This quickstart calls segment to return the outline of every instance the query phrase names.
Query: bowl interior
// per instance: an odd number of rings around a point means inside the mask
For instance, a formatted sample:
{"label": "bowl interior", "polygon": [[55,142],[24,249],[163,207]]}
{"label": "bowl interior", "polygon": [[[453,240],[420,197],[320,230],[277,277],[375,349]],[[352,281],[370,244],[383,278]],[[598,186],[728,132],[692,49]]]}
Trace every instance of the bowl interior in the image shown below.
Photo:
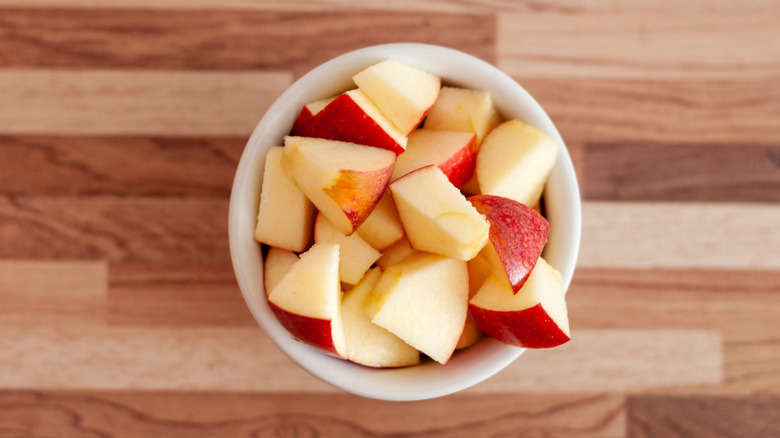
{"label": "bowl interior", "polygon": [[351,77],[360,70],[390,57],[415,66],[441,77],[444,84],[485,90],[491,93],[504,119],[519,118],[544,132],[559,143],[559,155],[544,192],[546,214],[552,226],[544,254],[545,259],[561,273],[565,289],[570,284],[579,248],[581,220],[579,191],[571,159],[555,126],[537,102],[515,81],[491,65],[470,55],[447,48],[423,44],[403,43],[375,46],[351,52],[328,61],[303,76],[282,94],[261,119],[248,142],[237,169],[230,201],[229,232],[231,255],[238,283],[249,308],[256,320],[281,350],[308,372],[328,383],[349,392],[367,397],[388,400],[418,400],[441,396],[462,390],[482,381],[507,366],[524,351],[486,337],[474,346],[456,353],[445,366],[430,361],[414,367],[395,369],[371,369],[329,356],[293,339],[277,321],[266,302],[262,276],[263,261],[260,247],[253,238],[265,156],[268,147],[282,144],[303,104],[333,95],[354,87]]}

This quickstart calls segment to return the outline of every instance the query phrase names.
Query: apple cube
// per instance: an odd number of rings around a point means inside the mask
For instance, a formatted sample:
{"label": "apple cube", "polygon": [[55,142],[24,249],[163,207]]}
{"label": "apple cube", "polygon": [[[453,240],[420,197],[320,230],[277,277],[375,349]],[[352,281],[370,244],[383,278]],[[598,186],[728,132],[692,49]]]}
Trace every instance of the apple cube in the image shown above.
{"label": "apple cube", "polygon": [[396,157],[394,153],[383,149],[345,142],[315,138],[287,136],[281,160],[282,168],[302,191],[313,203],[339,230],[348,235],[353,233],[373,210],[383,194],[391,177]]}
{"label": "apple cube", "polygon": [[404,234],[404,230],[391,195],[385,192],[372,212],[358,228],[357,233],[376,249],[381,251],[389,247],[401,239]]}
{"label": "apple cube", "polygon": [[323,138],[373,146],[390,150],[400,155],[405,149],[407,142],[407,134],[398,130],[392,123],[362,91],[355,89],[346,92],[334,98],[330,98],[318,101],[305,105],[295,122],[290,135],[297,136]]}
{"label": "apple cube", "polygon": [[427,129],[419,129],[414,131],[409,135],[406,151],[398,156],[391,181],[422,167],[430,165],[435,165],[441,169],[455,187],[459,188],[472,178],[476,164],[476,146],[474,134],[451,131],[439,131]]}
{"label": "apple cube", "polygon": [[550,226],[549,222],[532,208],[511,199],[499,196],[487,195],[477,195],[468,199],[480,213],[484,215],[490,224],[489,241],[481,252],[484,257],[494,268],[494,272],[505,279],[516,294],[522,287],[540,256],[546,244]]}
{"label": "apple cube", "polygon": [[547,348],[557,346],[570,340],[569,322],[563,288],[559,273],[540,257],[528,279],[517,294],[501,279],[494,275],[488,278],[482,287],[469,302],[469,309],[476,323],[484,333],[504,343],[527,348]]}
{"label": "apple cube", "polygon": [[485,91],[452,87],[441,87],[439,96],[429,112],[424,125],[426,129],[459,131],[475,133],[477,145],[481,144],[486,135],[501,122],[501,118],[495,106],[491,94]]}
{"label": "apple cube", "polygon": [[545,184],[556,158],[558,147],[557,143],[541,131],[518,120],[503,122],[489,133],[478,150],[476,172],[480,193],[501,196],[513,199],[528,206],[533,206],[540,200]]}
{"label": "apple cube", "polygon": [[344,294],[342,301],[342,314],[348,359],[356,363],[372,367],[400,367],[420,364],[420,355],[418,351],[399,338],[380,326],[373,324],[363,309],[364,303],[382,275],[382,271],[378,268],[373,268],[367,272],[364,278],[353,288]]}
{"label": "apple cube", "polygon": [[273,289],[268,297],[269,306],[281,324],[297,339],[332,355],[343,358],[347,356],[342,317],[341,302],[342,298],[339,275],[339,245],[332,243],[316,243],[307,251],[301,255],[299,260]]}
{"label": "apple cube", "polygon": [[393,59],[388,59],[372,66],[356,74],[353,79],[361,91],[365,93],[402,133],[408,135],[418,126],[436,100],[441,86],[440,78],[420,69]]}
{"label": "apple cube", "polygon": [[319,213],[316,218],[314,230],[314,243],[325,242],[335,243],[340,245],[340,277],[343,282],[354,285],[358,283],[366,272],[381,255],[381,253],[368,244],[358,233],[354,233],[348,236],[334,226],[323,214]]}
{"label": "apple cube", "polygon": [[382,256],[376,261],[377,266],[383,269],[387,269],[390,266],[399,262],[406,257],[417,251],[413,248],[406,237],[402,237],[400,240],[389,247],[382,252]]}
{"label": "apple cube", "polygon": [[315,207],[282,169],[281,162],[283,147],[277,146],[269,149],[266,155],[263,180],[254,238],[259,242],[297,252],[304,251],[311,243],[312,229],[315,211]]}
{"label": "apple cube", "polygon": [[291,251],[276,247],[270,247],[265,257],[263,268],[263,273],[264,287],[266,296],[270,295],[270,293],[281,280],[290,270],[299,259],[298,255]]}
{"label": "apple cube", "polygon": [[449,180],[437,166],[427,166],[412,172],[391,183],[389,188],[394,200],[408,239],[413,248],[466,261],[474,257],[484,246],[488,239],[489,225],[487,221]]}
{"label": "apple cube", "polygon": [[366,301],[364,309],[374,323],[386,329],[416,349],[442,364],[447,362],[455,349],[464,327],[468,309],[468,275],[466,262],[434,254],[420,252],[407,257],[400,262],[387,268]]}
{"label": "apple cube", "polygon": [[461,350],[469,347],[477,343],[484,335],[470,313],[469,311],[462,332],[456,345],[456,350]]}

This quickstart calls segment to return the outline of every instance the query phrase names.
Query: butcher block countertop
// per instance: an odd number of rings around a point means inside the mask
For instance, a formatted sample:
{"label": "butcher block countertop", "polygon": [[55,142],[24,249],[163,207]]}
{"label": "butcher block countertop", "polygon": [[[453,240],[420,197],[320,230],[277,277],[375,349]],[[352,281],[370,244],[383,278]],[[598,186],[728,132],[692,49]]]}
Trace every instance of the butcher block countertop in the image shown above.
{"label": "butcher block countertop", "polygon": [[[0,437],[398,437],[780,437],[780,2],[760,0],[551,0],[316,1],[312,0],[0,0]],[[317,380],[290,361],[254,322],[239,291],[230,260],[227,233],[228,202],[235,169],[251,131],[269,106],[294,80],[323,61],[356,48],[387,42],[424,42],[456,48],[494,64],[519,82],[545,107],[566,142],[577,171],[583,202],[583,233],[578,265],[567,296],[573,340],[560,348],[527,352],[499,374],[458,394],[424,401],[390,402],[356,397]]]}

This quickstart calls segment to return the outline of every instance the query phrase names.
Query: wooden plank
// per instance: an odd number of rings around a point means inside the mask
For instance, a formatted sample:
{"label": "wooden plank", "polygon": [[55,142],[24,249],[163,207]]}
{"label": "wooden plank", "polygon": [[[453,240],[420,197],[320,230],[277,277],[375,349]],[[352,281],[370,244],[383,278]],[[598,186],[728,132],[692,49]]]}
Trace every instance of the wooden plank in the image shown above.
{"label": "wooden plank", "polygon": [[0,258],[25,259],[106,259],[112,261],[141,261],[166,263],[185,262],[229,262],[227,232],[228,199],[170,198],[145,198],[104,196],[86,197],[32,197],[0,196]]}
{"label": "wooden plank", "polygon": [[780,17],[780,9],[768,5],[763,13],[743,12],[736,8],[728,13],[701,13],[695,10],[677,14],[662,10],[651,13],[647,11],[635,11],[573,14],[564,12],[525,14],[498,14],[496,47],[498,66],[514,77],[635,78],[684,78],[700,80],[708,78],[726,78],[777,75],[780,71],[780,43],[777,39],[776,23]]}
{"label": "wooden plank", "polygon": [[631,142],[627,143],[591,143],[586,145],[583,160],[587,178],[583,178],[583,195],[584,199],[615,201],[698,201],[733,202],[780,202],[780,145],[696,144],[687,145]]}
{"label": "wooden plank", "polygon": [[678,397],[638,395],[627,397],[627,437],[632,438],[659,437],[683,437],[687,438],[702,437],[711,438],[740,436],[749,437],[771,437],[780,436],[780,397],[758,395],[750,397]]}
{"label": "wooden plank", "polygon": [[107,322],[114,325],[172,327],[243,326],[257,326],[246,305],[236,282],[231,263],[176,263],[172,264],[142,263],[113,263],[110,267]]}
{"label": "wooden plank", "polygon": [[[483,396],[457,396],[414,403],[397,403],[369,400],[345,394],[305,394],[295,393],[273,394],[252,393],[88,392],[44,392],[0,391],[0,404],[5,408],[0,414],[0,429],[13,430],[38,436],[71,436],[89,434],[117,437],[150,436],[181,437],[246,436],[271,436],[295,434],[309,434],[319,436],[366,436],[379,437],[400,436],[465,437],[511,434],[536,436],[578,437],[595,436],[611,438],[623,437],[625,426],[622,397],[617,395],[579,395],[546,396],[515,394]],[[447,412],[447,415],[430,415],[434,412]]]}
{"label": "wooden plank", "polygon": [[6,194],[35,195],[111,195],[134,196],[229,196],[236,168],[248,137],[213,137],[83,136],[0,136],[0,163],[14,163],[0,171],[0,192]]}
{"label": "wooden plank", "polygon": [[7,134],[127,135],[214,136],[248,136],[269,106],[293,82],[290,73],[264,72],[123,71],[7,69],[0,71],[0,91],[5,103],[0,109],[0,132]]}
{"label": "wooden plank", "polygon": [[14,9],[0,10],[0,25],[6,37],[0,45],[0,67],[83,68],[132,68],[153,66],[158,69],[281,70],[301,73],[338,54],[365,46],[389,42],[410,41],[440,44],[466,51],[493,61],[494,21],[490,15],[400,12],[328,11],[291,13],[287,10],[276,12],[238,10],[169,10],[162,12],[149,9],[106,9],[101,7],[96,9]]}
{"label": "wooden plank", "polygon": [[0,324],[24,324],[99,323],[105,321],[108,283],[108,267],[106,262],[98,260],[39,261],[35,260],[0,260]]}
{"label": "wooden plank", "polygon": [[677,203],[593,202],[583,203],[583,226],[581,250],[578,262],[580,268],[674,268],[697,269],[721,268],[732,270],[780,270],[780,234],[777,230],[777,225],[780,221],[780,206],[775,204]]}
{"label": "wooden plank", "polygon": [[558,78],[554,77],[536,78],[516,74],[514,78],[529,91],[546,110],[567,142],[594,143],[638,143],[699,144],[776,145],[780,132],[780,89],[776,85],[780,80],[780,73],[763,77],[732,79],[670,79]]}

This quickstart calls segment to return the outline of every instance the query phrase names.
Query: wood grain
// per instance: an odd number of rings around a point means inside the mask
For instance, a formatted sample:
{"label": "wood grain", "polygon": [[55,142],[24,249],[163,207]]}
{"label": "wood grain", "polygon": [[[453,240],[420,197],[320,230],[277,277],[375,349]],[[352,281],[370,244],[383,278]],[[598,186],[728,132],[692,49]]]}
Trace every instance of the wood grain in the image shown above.
{"label": "wood grain", "polygon": [[248,136],[265,111],[292,81],[292,75],[288,73],[261,71],[257,72],[131,71],[87,70],[46,70],[21,69],[0,69],[0,91],[5,103],[0,109],[0,132],[6,134],[126,135],[215,136]]}
{"label": "wood grain", "polygon": [[13,162],[14,165],[0,173],[0,193],[18,195],[83,195],[229,197],[235,170],[248,137],[78,136],[0,136],[0,162]]}
{"label": "wood grain", "polygon": [[582,167],[589,176],[582,185],[582,196],[586,199],[613,201],[702,201],[725,202],[780,202],[780,145],[722,144],[703,144],[679,145],[663,143],[595,143],[586,145]]}

